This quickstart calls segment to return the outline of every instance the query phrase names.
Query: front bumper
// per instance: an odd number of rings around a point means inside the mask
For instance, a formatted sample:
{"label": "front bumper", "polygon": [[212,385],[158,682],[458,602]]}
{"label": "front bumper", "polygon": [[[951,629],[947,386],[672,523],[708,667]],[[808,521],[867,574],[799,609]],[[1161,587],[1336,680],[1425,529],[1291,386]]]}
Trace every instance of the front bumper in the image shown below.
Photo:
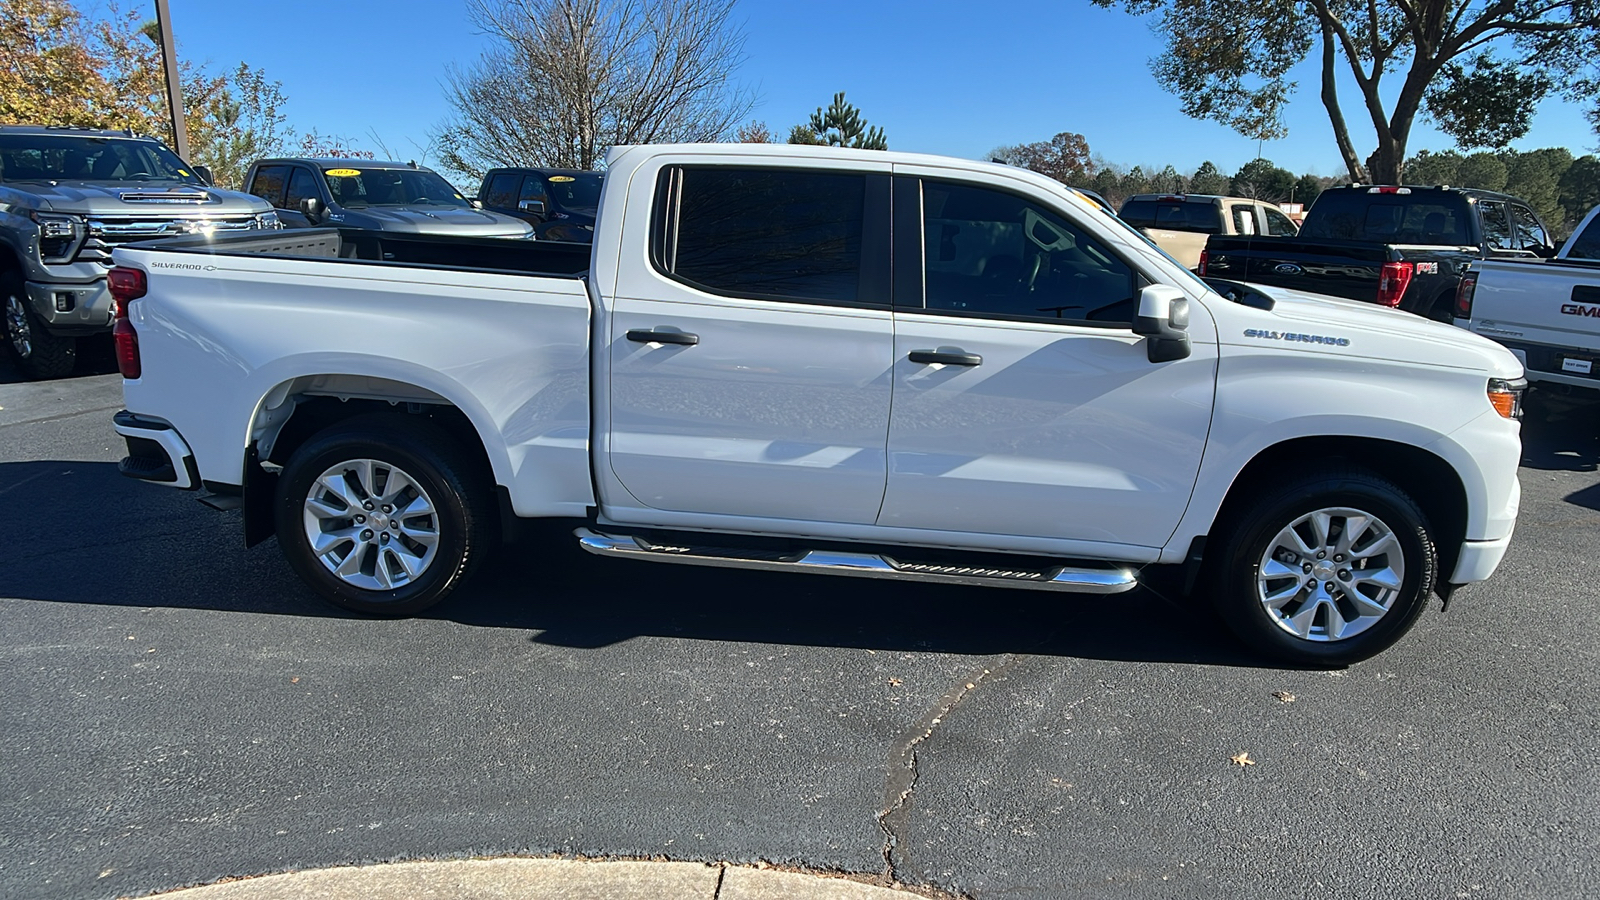
{"label": "front bumper", "polygon": [[191,450],[173,426],[159,419],[137,415],[123,409],[114,415],[114,428],[126,441],[129,455],[119,462],[118,470],[124,476],[186,490],[198,489],[201,484],[196,463]]}
{"label": "front bumper", "polygon": [[113,316],[113,302],[106,280],[102,279],[87,283],[56,283],[26,282],[26,291],[28,300],[34,312],[53,334],[76,335],[104,332],[111,328]]}
{"label": "front bumper", "polygon": [[1453,585],[1472,583],[1487,580],[1494,572],[1504,557],[1511,541],[1511,535],[1500,539],[1483,541],[1467,541],[1462,544],[1455,569],[1448,581]]}

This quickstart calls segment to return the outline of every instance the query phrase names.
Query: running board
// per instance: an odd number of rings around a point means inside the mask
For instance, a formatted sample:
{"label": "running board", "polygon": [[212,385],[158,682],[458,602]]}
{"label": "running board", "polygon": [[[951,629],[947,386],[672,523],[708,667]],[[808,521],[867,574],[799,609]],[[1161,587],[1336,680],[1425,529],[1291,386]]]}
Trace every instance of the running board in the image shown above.
{"label": "running board", "polygon": [[796,551],[788,554],[769,552],[653,543],[640,537],[599,534],[584,527],[574,531],[581,547],[594,555],[707,566],[913,580],[953,584],[1112,595],[1130,590],[1138,585],[1136,573],[1128,568],[1094,568],[1063,566],[1037,569],[972,566],[903,561],[880,554],[825,550]]}

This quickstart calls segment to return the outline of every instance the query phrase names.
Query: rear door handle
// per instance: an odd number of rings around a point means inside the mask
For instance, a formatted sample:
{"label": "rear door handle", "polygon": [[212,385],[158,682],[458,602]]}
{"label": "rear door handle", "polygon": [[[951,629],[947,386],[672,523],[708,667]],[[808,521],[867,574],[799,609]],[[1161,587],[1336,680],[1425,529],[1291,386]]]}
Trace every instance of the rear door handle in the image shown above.
{"label": "rear door handle", "polygon": [[963,352],[958,347],[938,350],[919,350],[911,351],[908,356],[909,360],[914,363],[931,365],[936,364],[951,365],[971,367],[981,365],[983,359],[979,354]]}
{"label": "rear door handle", "polygon": [[677,331],[669,331],[650,329],[633,329],[626,332],[627,339],[634,342],[668,344],[689,346],[698,344],[699,338],[697,334]]}

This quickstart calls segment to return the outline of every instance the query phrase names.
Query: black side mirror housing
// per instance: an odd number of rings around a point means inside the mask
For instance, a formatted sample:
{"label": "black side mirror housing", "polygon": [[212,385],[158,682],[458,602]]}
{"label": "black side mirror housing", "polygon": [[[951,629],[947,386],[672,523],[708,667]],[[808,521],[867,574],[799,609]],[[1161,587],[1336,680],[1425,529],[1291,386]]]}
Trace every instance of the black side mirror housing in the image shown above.
{"label": "black side mirror housing", "polygon": [[542,216],[546,215],[546,206],[544,202],[539,200],[524,200],[519,203],[519,209],[525,212],[535,215]]}
{"label": "black side mirror housing", "polygon": [[209,186],[215,185],[215,180],[214,175],[209,166],[197,165],[192,167],[193,171],[200,179],[204,185]]}
{"label": "black side mirror housing", "polygon": [[326,206],[320,198],[310,197],[301,200],[299,206],[301,212],[311,224],[316,225],[320,224],[326,219],[327,213]]}
{"label": "black side mirror housing", "polygon": [[1168,285],[1151,285],[1141,289],[1137,313],[1132,324],[1132,332],[1147,337],[1147,357],[1151,363],[1169,362],[1188,358],[1192,352],[1190,337],[1187,331],[1189,323],[1189,300],[1179,289]]}

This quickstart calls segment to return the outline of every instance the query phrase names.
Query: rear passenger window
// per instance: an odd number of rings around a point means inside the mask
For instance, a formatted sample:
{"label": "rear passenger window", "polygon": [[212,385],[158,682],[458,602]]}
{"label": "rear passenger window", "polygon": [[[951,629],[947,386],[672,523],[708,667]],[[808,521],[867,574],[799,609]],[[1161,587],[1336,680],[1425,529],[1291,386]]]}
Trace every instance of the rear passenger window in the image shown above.
{"label": "rear passenger window", "polygon": [[1020,197],[996,190],[959,184],[924,181],[923,188],[926,310],[1012,318],[1130,323],[1133,315],[1134,278],[1130,268],[1096,241],[1052,211]]}
{"label": "rear passenger window", "polygon": [[286,209],[284,199],[286,178],[288,170],[286,166],[265,166],[258,169],[249,188],[249,193],[267,200],[273,207]]}
{"label": "rear passenger window", "polygon": [[1266,220],[1269,236],[1294,236],[1298,233],[1298,229],[1288,217],[1271,207],[1264,207],[1263,210]]}
{"label": "rear passenger window", "polygon": [[1232,208],[1232,216],[1235,234],[1252,235],[1260,234],[1261,230],[1256,219],[1255,210],[1245,206],[1237,205]]}
{"label": "rear passenger window", "polygon": [[656,264],[672,277],[710,292],[747,298],[842,303],[856,302],[861,296],[863,234],[867,191],[865,174],[819,171],[717,167],[689,167],[662,172],[664,208],[677,214],[657,219]]}
{"label": "rear passenger window", "polygon": [[1589,220],[1588,226],[1573,240],[1567,254],[1568,259],[1579,259],[1600,260],[1600,216],[1595,216]]}

